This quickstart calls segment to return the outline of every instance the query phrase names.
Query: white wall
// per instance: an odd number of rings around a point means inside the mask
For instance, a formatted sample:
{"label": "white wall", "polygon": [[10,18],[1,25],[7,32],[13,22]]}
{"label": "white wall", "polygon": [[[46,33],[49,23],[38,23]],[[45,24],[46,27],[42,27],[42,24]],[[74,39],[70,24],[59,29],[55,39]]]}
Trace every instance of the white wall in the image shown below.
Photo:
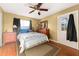
{"label": "white wall", "polygon": [[0,48],[2,45],[2,13],[0,11]]}
{"label": "white wall", "polygon": [[69,14],[72,14],[70,13],[74,14],[74,19],[77,32],[77,39],[78,37],[78,11],[74,11],[60,16],[58,16],[57,27],[57,38],[59,43],[66,45],[73,48],[78,49],[78,42],[74,42],[67,40],[66,39],[66,31],[62,31],[61,28],[61,26],[60,17],[67,16],[65,17],[69,17]]}

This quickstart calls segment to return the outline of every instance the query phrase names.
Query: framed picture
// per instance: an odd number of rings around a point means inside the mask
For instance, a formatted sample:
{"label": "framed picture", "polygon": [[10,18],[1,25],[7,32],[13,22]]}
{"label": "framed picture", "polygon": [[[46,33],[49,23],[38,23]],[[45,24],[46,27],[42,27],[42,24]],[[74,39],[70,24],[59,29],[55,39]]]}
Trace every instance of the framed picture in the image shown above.
{"label": "framed picture", "polygon": [[43,28],[48,28],[48,21],[44,21],[40,22],[40,27]]}
{"label": "framed picture", "polygon": [[67,30],[68,21],[68,17],[64,16],[65,17],[60,17],[61,27],[62,32],[63,31]]}

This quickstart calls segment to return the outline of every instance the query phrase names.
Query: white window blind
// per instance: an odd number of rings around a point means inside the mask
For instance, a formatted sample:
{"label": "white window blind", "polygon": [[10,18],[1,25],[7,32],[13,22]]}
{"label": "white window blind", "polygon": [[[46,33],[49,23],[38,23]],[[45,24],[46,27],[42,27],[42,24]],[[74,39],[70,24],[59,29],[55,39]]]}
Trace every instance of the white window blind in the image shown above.
{"label": "white window blind", "polygon": [[20,23],[21,29],[28,28],[30,28],[30,21],[28,20],[20,20]]}

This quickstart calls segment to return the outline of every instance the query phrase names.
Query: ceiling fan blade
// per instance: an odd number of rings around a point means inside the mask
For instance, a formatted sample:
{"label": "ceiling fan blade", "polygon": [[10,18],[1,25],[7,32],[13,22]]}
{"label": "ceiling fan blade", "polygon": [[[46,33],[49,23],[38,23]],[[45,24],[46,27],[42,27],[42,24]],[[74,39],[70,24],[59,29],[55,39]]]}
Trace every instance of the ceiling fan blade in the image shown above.
{"label": "ceiling fan blade", "polygon": [[43,3],[38,3],[37,8],[37,9],[40,8],[40,7],[42,4]]}
{"label": "ceiling fan blade", "polygon": [[29,6],[30,8],[35,9],[35,7]]}
{"label": "ceiling fan blade", "polygon": [[48,9],[38,9],[41,11],[48,11]]}
{"label": "ceiling fan blade", "polygon": [[29,12],[29,14],[35,11],[36,10],[33,10]]}
{"label": "ceiling fan blade", "polygon": [[40,11],[39,13],[38,11],[38,15],[41,15]]}

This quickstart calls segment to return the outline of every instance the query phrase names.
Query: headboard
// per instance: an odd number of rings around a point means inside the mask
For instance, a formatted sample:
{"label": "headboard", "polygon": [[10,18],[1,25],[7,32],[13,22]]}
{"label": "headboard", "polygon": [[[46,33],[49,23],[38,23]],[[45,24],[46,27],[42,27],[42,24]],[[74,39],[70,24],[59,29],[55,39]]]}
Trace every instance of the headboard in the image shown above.
{"label": "headboard", "polygon": [[45,28],[42,28],[37,31],[40,33],[42,33],[47,35],[48,37],[49,35],[49,29]]}

